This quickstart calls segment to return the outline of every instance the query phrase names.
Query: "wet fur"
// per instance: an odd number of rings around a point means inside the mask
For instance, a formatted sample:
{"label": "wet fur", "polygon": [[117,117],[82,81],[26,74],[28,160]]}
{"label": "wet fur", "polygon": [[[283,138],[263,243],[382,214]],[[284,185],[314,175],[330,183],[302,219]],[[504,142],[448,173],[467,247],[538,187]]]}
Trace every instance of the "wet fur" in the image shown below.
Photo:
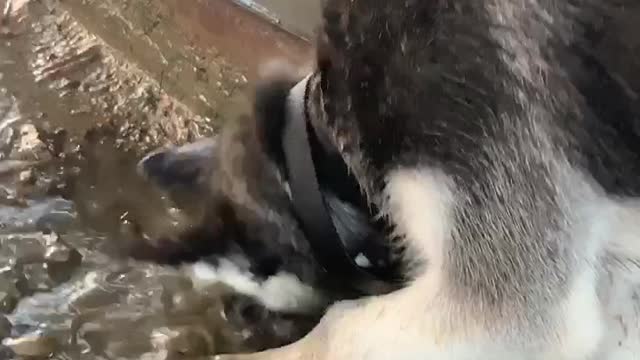
{"label": "wet fur", "polygon": [[[172,233],[160,238],[149,238],[145,236],[132,243],[128,253],[135,259],[183,267],[199,287],[212,282],[223,282],[261,306],[259,320],[235,318],[236,325],[273,332],[270,322],[277,324],[286,315],[302,315],[283,325],[294,330],[274,335],[259,348],[272,347],[294,341],[309,330],[309,323],[316,322],[329,304],[339,300],[354,298],[360,294],[328,275],[315,260],[291,203],[281,142],[292,87],[303,77],[283,61],[267,65],[256,88],[252,115],[228,123],[216,137],[183,146],[158,149],[139,162],[139,172],[155,185],[169,194],[177,204],[188,212],[188,221]],[[372,218],[375,213],[366,201],[338,151],[329,141],[327,129],[317,125],[312,144],[317,171],[329,214],[350,255],[377,275],[398,278],[397,262],[391,261],[383,223]],[[239,306],[228,301],[232,313],[243,313],[232,309]]]}
{"label": "wet fur", "polygon": [[631,24],[640,20],[640,7],[635,1],[549,0],[426,1],[328,0],[325,6],[324,36],[319,45],[319,81],[312,90],[311,112],[333,132],[333,139],[368,198],[395,229],[395,241],[405,252],[413,280],[407,287],[393,294],[333,305],[319,326],[302,340],[287,347],[253,355],[220,357],[224,359],[637,359],[639,351],[638,285],[640,196],[640,55],[637,32]]}

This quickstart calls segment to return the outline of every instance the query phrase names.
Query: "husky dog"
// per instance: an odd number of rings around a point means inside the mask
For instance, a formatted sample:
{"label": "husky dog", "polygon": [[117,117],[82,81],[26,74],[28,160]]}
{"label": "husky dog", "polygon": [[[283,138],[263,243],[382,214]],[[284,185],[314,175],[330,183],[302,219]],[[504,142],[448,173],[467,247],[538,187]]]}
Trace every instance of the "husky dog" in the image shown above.
{"label": "husky dog", "polygon": [[302,102],[307,121],[324,126],[358,184],[366,201],[392,229],[387,240],[402,250],[406,286],[388,294],[334,303],[309,335],[291,345],[254,354],[219,356],[223,360],[502,359],[640,359],[640,68],[640,3],[632,0],[432,0],[326,0],[324,7],[324,30],[318,44],[318,68],[293,89],[304,86],[305,92],[291,92],[289,102]]}
{"label": "husky dog", "polygon": [[[345,202],[359,213],[384,221],[376,231],[401,255],[404,286],[392,292],[333,303],[312,332],[290,345],[253,354],[219,356],[219,360],[510,359],[640,359],[640,37],[636,28],[640,18],[640,3],[632,0],[432,0],[326,0],[316,69],[288,92],[286,109],[269,109],[275,120],[301,117],[324,136],[325,147],[337,149],[362,196]],[[286,190],[295,178],[273,177],[285,205],[299,201],[300,192]],[[266,151],[281,169],[291,162],[285,147]],[[246,195],[255,189],[232,181],[227,185]],[[313,249],[305,248],[291,257],[308,254],[304,260],[314,262]],[[290,220],[293,235],[299,232],[295,211]],[[304,243],[305,235],[299,234],[294,247]],[[301,280],[317,290],[315,282]]]}

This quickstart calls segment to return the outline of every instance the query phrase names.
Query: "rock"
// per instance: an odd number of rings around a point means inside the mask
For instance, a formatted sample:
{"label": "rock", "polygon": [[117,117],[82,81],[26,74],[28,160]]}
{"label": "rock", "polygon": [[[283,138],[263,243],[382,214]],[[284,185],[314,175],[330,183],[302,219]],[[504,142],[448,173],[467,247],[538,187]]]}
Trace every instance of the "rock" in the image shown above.
{"label": "rock", "polygon": [[3,315],[0,315],[0,341],[10,336],[11,335],[12,325],[10,321]]}
{"label": "rock", "polygon": [[24,124],[20,129],[20,137],[17,150],[20,152],[26,152],[40,150],[44,146],[43,142],[39,139],[39,135],[36,127],[32,124]]}
{"label": "rock", "polygon": [[36,263],[42,263],[45,249],[40,233],[23,233],[21,234],[12,234],[6,237],[2,245],[7,252],[15,257],[15,263],[21,265]]}
{"label": "rock", "polygon": [[47,264],[47,272],[51,280],[56,283],[61,283],[69,280],[75,271],[82,263],[83,256],[75,249],[71,248],[64,249],[60,248],[61,249],[52,249],[48,253],[51,258],[62,259],[66,259],[63,261],[49,261]]}
{"label": "rock", "polygon": [[0,359],[15,359],[16,354],[8,347],[0,344]]}
{"label": "rock", "polygon": [[46,144],[40,140],[39,133],[35,126],[32,124],[25,124],[20,128],[14,148],[10,155],[10,158],[15,160],[32,161],[46,161],[51,159],[52,157],[47,148]]}
{"label": "rock", "polygon": [[49,213],[44,215],[36,220],[35,226],[37,230],[42,231],[48,231],[55,230],[56,232],[63,233],[67,232],[68,230],[73,224],[75,220],[75,216],[73,213],[65,211],[53,211]]}
{"label": "rock", "polygon": [[18,280],[16,285],[19,290],[26,295],[30,295],[36,292],[47,291],[51,290],[55,285],[51,280],[48,274],[47,263],[29,263],[16,268],[22,275]]}
{"label": "rock", "polygon": [[47,207],[37,219],[35,222],[35,226],[37,230],[47,234],[54,232],[58,234],[67,232],[71,227],[76,219],[77,214],[75,209],[75,205],[70,201],[59,198],[54,198]]}
{"label": "rock", "polygon": [[46,261],[46,265],[47,272],[51,280],[56,283],[60,283],[69,280],[74,271],[82,264],[82,256],[77,250],[60,240],[59,236],[54,232],[43,235],[45,242],[45,249],[44,260]]}
{"label": "rock", "polygon": [[3,344],[12,350],[17,356],[32,357],[47,357],[53,354],[59,349],[59,345],[56,339],[52,337],[35,333],[30,334],[17,338],[11,338],[3,340]]}
{"label": "rock", "polygon": [[9,149],[12,143],[14,136],[15,132],[13,128],[11,127],[7,127],[0,131],[0,150],[4,151]]}
{"label": "rock", "polygon": [[36,178],[34,174],[33,169],[28,169],[21,172],[20,171],[19,177],[19,181],[24,184],[27,184],[32,185],[36,182]]}
{"label": "rock", "polygon": [[17,197],[15,192],[5,188],[0,188],[0,205],[13,207],[20,208],[24,208],[28,206],[27,200]]}
{"label": "rock", "polygon": [[118,301],[121,295],[120,293],[103,288],[96,285],[93,287],[89,288],[80,295],[75,297],[71,302],[71,306],[78,311],[87,311],[110,305],[111,304]]}
{"label": "rock", "polygon": [[30,168],[30,167],[34,166],[35,162],[31,161],[21,160],[8,159],[6,160],[0,160],[0,174],[4,175],[5,174],[13,174],[19,171]]}
{"label": "rock", "polygon": [[60,263],[63,262],[67,262],[71,258],[71,254],[73,249],[64,245],[59,244],[55,244],[47,247],[45,251],[45,260],[48,262],[56,262]]}

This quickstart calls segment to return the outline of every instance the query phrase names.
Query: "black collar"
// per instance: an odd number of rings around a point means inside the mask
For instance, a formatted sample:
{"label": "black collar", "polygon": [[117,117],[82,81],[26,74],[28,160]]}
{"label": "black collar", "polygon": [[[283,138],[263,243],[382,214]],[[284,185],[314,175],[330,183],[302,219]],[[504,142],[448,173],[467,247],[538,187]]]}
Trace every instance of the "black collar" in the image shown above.
{"label": "black collar", "polygon": [[309,138],[313,132],[313,128],[308,121],[309,117],[306,108],[309,90],[309,76],[299,83],[291,90],[290,97],[292,101],[288,101],[288,110],[282,140],[282,146],[284,151],[287,174],[290,188],[293,206],[316,258],[323,268],[336,279],[340,280],[346,285],[365,294],[372,295],[387,293],[399,288],[398,284],[382,280],[367,272],[356,264],[347,252],[335,228],[326,206],[318,181]]}

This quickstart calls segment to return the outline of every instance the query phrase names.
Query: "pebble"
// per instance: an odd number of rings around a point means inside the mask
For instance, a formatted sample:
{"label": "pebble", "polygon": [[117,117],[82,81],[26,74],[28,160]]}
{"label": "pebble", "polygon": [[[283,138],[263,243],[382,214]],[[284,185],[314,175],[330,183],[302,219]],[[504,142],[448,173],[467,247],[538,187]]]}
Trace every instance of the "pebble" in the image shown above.
{"label": "pebble", "polygon": [[188,357],[196,357],[214,353],[214,342],[212,337],[204,328],[196,326],[184,326],[182,327],[163,327],[154,330],[151,335],[151,343],[154,349],[160,353],[165,352],[169,355],[180,355]]}
{"label": "pebble", "polygon": [[15,359],[16,354],[10,348],[0,344],[0,359]]}
{"label": "pebble", "polygon": [[23,293],[29,295],[35,292],[48,291],[52,289],[55,285],[51,280],[48,274],[47,265],[44,263],[34,263],[32,264],[26,264],[20,267],[20,271],[23,275],[18,279],[17,288]]}
{"label": "pebble", "polygon": [[10,321],[3,315],[0,314],[0,341],[10,336],[11,335],[12,325]]}
{"label": "pebble", "polygon": [[32,185],[36,182],[36,178],[34,174],[33,169],[28,169],[21,172],[20,171],[19,177],[19,181],[24,184],[28,184]]}
{"label": "pebble", "polygon": [[46,261],[46,268],[49,278],[55,283],[61,283],[69,280],[74,271],[82,264],[82,255],[75,249],[60,240],[59,236],[53,232],[52,233],[43,235],[45,246],[44,260]]}

